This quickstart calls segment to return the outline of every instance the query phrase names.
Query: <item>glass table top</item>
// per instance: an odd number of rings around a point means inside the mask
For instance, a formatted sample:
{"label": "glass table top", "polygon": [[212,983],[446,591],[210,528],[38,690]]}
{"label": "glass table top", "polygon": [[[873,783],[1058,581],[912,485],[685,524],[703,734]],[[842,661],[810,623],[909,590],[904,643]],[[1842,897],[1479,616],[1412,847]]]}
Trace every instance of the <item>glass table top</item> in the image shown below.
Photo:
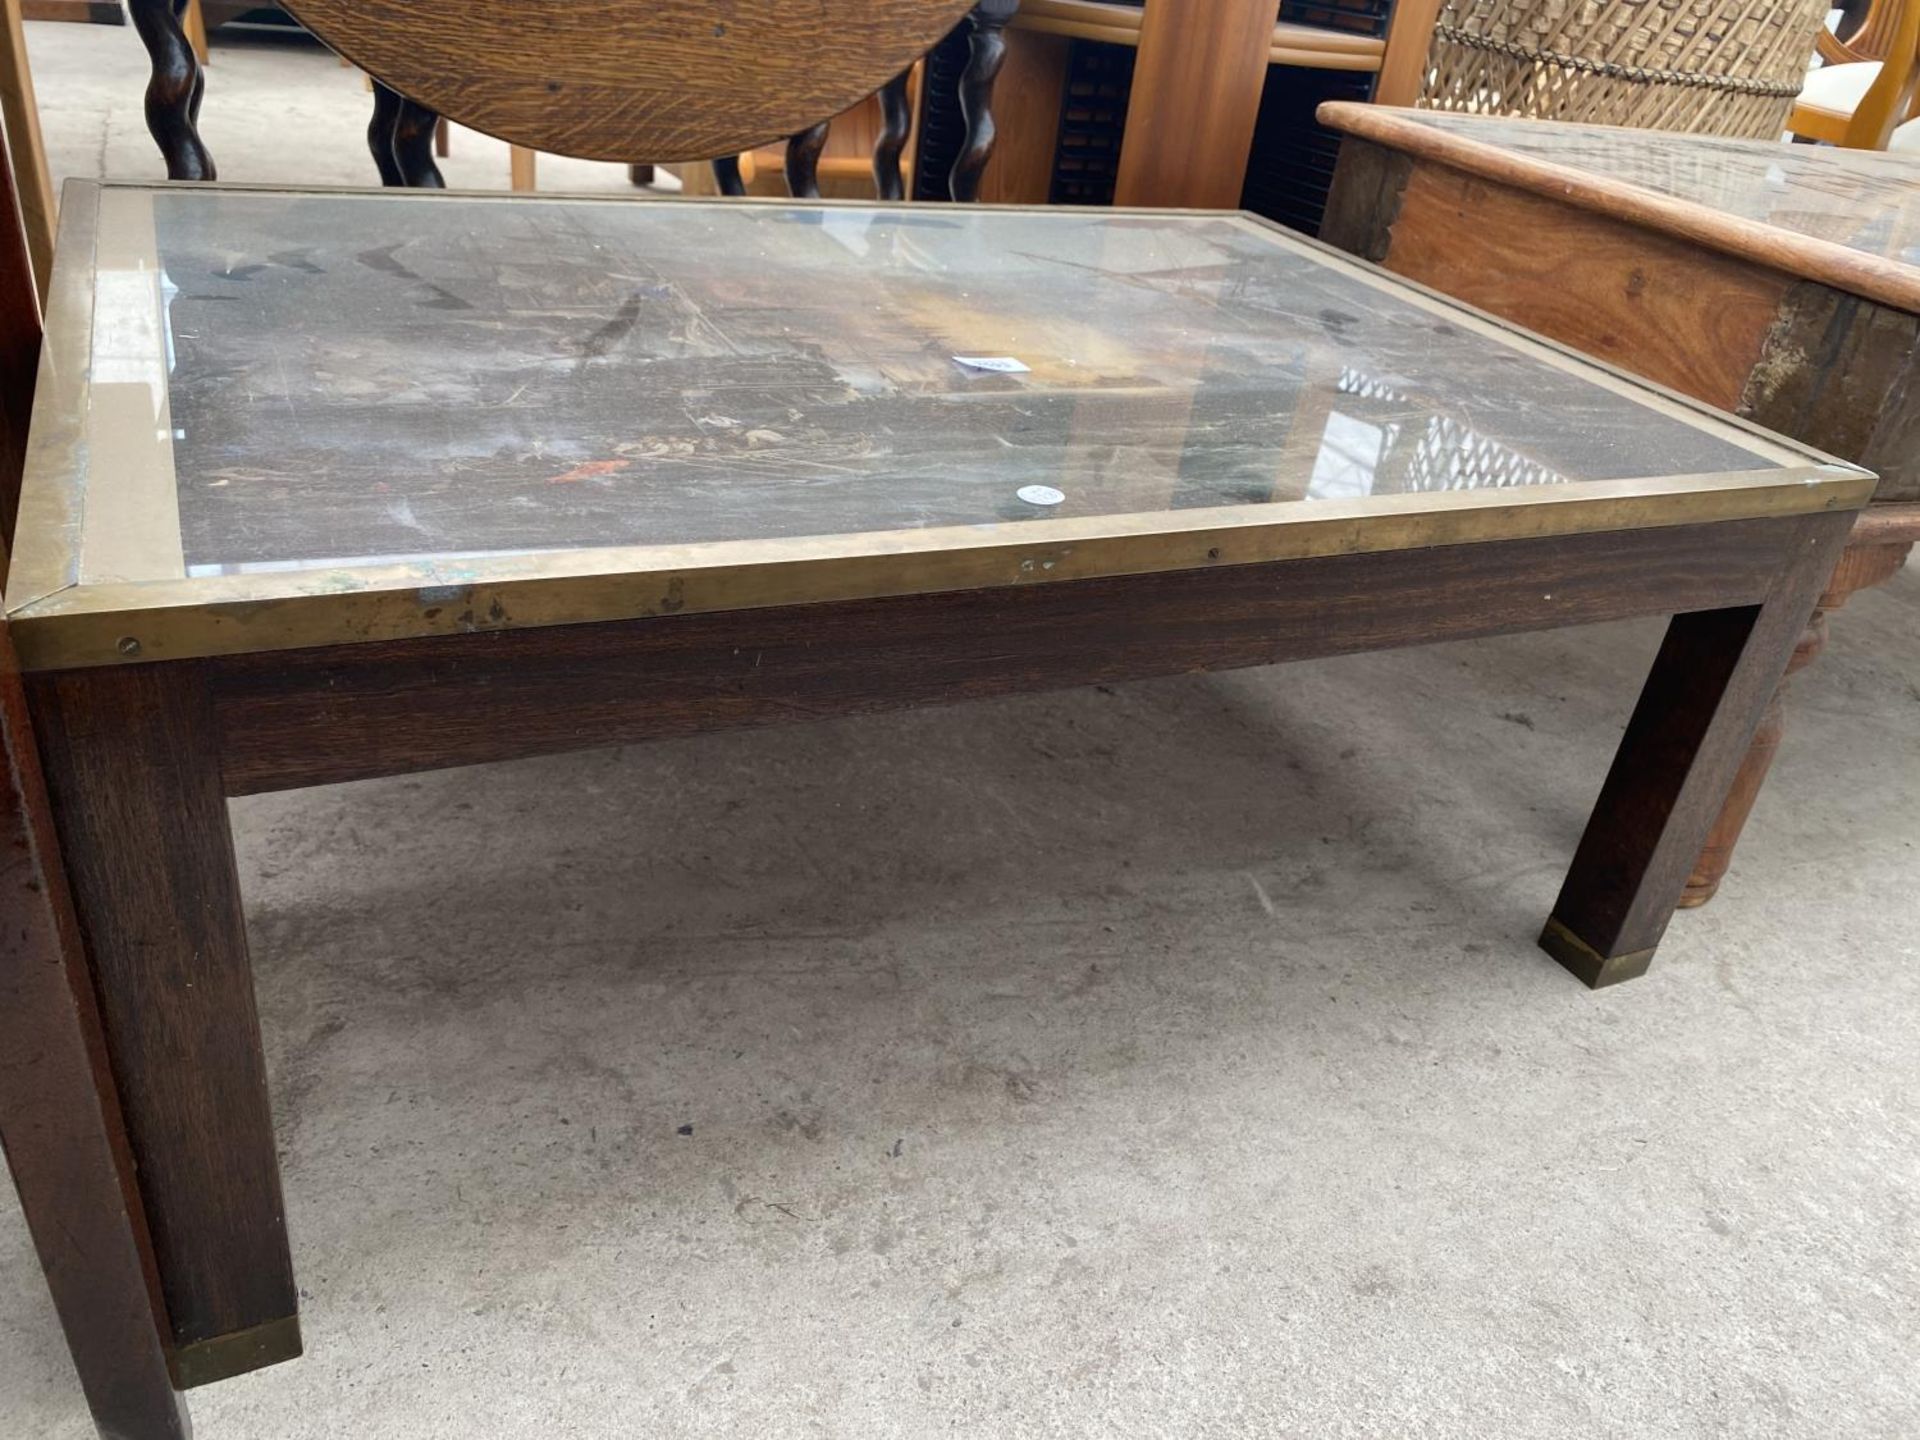
{"label": "glass table top", "polygon": [[1424,111],[1402,111],[1408,119],[1547,163],[1583,171],[1741,218],[1907,265],[1920,266],[1920,158],[1904,154],[1601,126]]}
{"label": "glass table top", "polygon": [[1100,573],[1099,542],[1228,527],[1248,535],[1307,519],[1391,520],[1469,507],[1493,516],[1653,481],[1669,494],[1783,487],[1825,459],[1642,388],[1244,216],[1106,211],[566,200],[111,186],[71,191],[62,241],[10,603],[17,621],[381,593],[389,616],[450,585],[646,575],[620,610],[672,568],[949,552],[1074,543],[1073,574]]}

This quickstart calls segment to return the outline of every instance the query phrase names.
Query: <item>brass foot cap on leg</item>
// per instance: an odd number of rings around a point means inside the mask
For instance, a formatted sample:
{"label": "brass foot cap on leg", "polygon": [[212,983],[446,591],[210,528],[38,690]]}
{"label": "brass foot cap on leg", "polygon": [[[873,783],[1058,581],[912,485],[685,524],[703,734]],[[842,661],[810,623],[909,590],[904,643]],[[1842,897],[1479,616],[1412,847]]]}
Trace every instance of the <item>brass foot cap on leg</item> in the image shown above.
{"label": "brass foot cap on leg", "polygon": [[176,1347],[170,1355],[175,1386],[183,1390],[214,1383],[298,1357],[303,1351],[297,1316],[289,1316],[243,1330]]}
{"label": "brass foot cap on leg", "polygon": [[1539,940],[1540,947],[1593,990],[1639,977],[1649,968],[1654,952],[1653,948],[1612,956],[1603,956],[1590,947],[1556,918],[1549,918]]}

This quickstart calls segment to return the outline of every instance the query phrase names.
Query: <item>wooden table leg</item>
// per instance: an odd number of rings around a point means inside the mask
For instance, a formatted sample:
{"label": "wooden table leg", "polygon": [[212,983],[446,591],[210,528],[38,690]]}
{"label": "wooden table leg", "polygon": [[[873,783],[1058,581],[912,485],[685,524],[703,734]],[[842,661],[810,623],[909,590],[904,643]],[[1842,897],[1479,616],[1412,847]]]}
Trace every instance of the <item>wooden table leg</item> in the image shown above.
{"label": "wooden table leg", "polygon": [[7,922],[0,926],[0,1137],[94,1423],[107,1440],[187,1440],[187,1413],[169,1375],[159,1285],[118,1101],[110,1076],[92,986],[48,817],[47,797],[30,735],[18,668],[4,626],[0,627],[0,887]]}
{"label": "wooden table leg", "polygon": [[294,1357],[300,1350],[296,1303],[242,912],[218,757],[210,748],[216,729],[198,664],[177,661],[31,676],[27,689],[82,936],[94,972],[109,1060],[123,1108],[171,1331],[174,1376],[184,1388]]}
{"label": "wooden table leg", "polygon": [[[1869,507],[1861,516],[1787,668],[1788,678],[1813,661],[1827,642],[1827,614],[1842,607],[1855,592],[1884,583],[1902,568],[1916,540],[1920,540],[1920,503]],[[1698,907],[1713,897],[1730,866],[1736,846],[1776,754],[1784,729],[1783,699],[1788,681],[1784,677],[1772,698],[1727,799],[1698,858],[1680,902],[1682,908]]]}
{"label": "wooden table leg", "polygon": [[510,189],[515,192],[533,192],[537,187],[537,159],[535,150],[513,144],[510,148]]}
{"label": "wooden table leg", "polygon": [[1594,989],[1645,973],[1693,866],[1851,526],[1852,515],[1820,515],[1805,521],[1798,559],[1783,570],[1762,605],[1678,615],[1672,620],[1540,942],[1548,952]]}

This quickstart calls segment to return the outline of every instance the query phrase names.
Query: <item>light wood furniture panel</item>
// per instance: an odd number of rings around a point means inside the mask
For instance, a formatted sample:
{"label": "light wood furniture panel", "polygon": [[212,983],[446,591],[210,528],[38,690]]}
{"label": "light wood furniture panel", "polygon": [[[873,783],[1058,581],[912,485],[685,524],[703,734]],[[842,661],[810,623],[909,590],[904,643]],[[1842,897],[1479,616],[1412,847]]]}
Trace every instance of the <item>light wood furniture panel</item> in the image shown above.
{"label": "light wood furniture panel", "polygon": [[[1145,13],[1152,6],[1117,5],[1098,0],[1023,0],[1014,26],[1022,30],[1134,47],[1140,46]],[[1265,33],[1269,63],[1315,68],[1365,70],[1377,69],[1388,42],[1372,37],[1279,21]],[[1199,19],[1190,17],[1181,23],[1199,27]]]}
{"label": "light wood furniture panel", "polygon": [[[1174,205],[1237,205],[1268,67],[1276,65],[1367,74],[1378,71],[1395,55],[1394,84],[1413,83],[1428,49],[1436,0],[1401,0],[1386,40],[1273,20],[1273,11],[1236,0],[1150,0],[1142,7],[1092,0],[1024,0],[1008,32],[1014,62],[1033,56],[1031,70],[1049,77],[1065,72],[1063,40],[1086,40],[1138,49],[1115,203]],[[1031,177],[1051,174],[1054,126],[1033,130],[1009,125],[994,162],[1019,176],[994,197],[991,167],[982,198],[1044,199]],[[1053,95],[1044,79],[1032,108],[1042,110]]]}
{"label": "light wood furniture panel", "polygon": [[128,23],[122,0],[22,0],[22,15],[26,20],[123,25]]}
{"label": "light wood furniture panel", "polygon": [[56,205],[44,149],[19,0],[5,0],[4,28],[0,28],[0,114],[17,188],[20,214],[26,230],[36,286],[43,301],[51,265]]}
{"label": "light wood furniture panel", "polygon": [[[1920,534],[1920,160],[1898,155],[1691,135],[1342,104],[1321,107],[1322,121],[1347,133],[1323,235],[1399,273],[1698,398],[1876,470],[1880,487],[1795,654],[1794,669],[1811,661],[1825,641],[1825,614],[1896,571]],[[1685,904],[1703,904],[1717,889],[1778,744],[1782,713],[1776,696],[1734,793],[1689,884]]]}
{"label": "light wood furniture panel", "polygon": [[1274,7],[1270,0],[1154,0],[1144,11],[1115,193],[1115,204],[1214,207],[1238,205],[1268,63],[1267,45],[1272,34]]}
{"label": "light wood furniture panel", "polygon": [[738,7],[725,19],[706,6],[665,7],[646,0],[611,0],[574,12],[563,6],[533,25],[523,4],[428,0],[402,7],[364,5],[360,0],[295,0],[293,10],[315,33],[400,93],[463,124],[539,150],[616,162],[700,160],[784,138],[854,104],[909,66],[969,12],[969,0],[826,0]]}
{"label": "light wood furniture panel", "polygon": [[1425,86],[1434,25],[1444,0],[1395,0],[1386,46],[1380,64],[1379,76],[1372,99],[1374,103],[1391,106],[1410,106],[1416,102]]}

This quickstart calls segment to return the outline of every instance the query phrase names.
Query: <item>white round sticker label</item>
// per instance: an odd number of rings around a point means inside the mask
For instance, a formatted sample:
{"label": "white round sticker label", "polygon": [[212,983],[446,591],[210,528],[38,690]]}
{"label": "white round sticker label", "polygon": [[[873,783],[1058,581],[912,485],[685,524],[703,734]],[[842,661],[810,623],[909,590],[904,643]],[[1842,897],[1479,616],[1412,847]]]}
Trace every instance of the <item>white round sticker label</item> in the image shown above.
{"label": "white round sticker label", "polygon": [[1016,493],[1018,498],[1030,504],[1042,506],[1053,506],[1062,503],[1066,497],[1063,491],[1050,486],[1036,484],[1019,488]]}

